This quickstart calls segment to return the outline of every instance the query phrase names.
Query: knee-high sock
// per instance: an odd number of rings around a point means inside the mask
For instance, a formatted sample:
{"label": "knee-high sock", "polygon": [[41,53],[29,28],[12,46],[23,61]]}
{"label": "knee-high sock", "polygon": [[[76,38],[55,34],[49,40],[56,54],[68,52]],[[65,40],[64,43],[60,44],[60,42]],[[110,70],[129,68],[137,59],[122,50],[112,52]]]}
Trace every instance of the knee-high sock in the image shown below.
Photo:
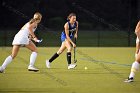
{"label": "knee-high sock", "polygon": [[54,60],[59,56],[56,52],[49,60],[50,63]]}
{"label": "knee-high sock", "polygon": [[36,60],[37,54],[36,52],[32,52],[30,56],[30,66],[33,66]]}
{"label": "knee-high sock", "polygon": [[131,70],[129,77],[129,78],[134,77],[136,72],[139,68],[140,63],[139,65],[139,63],[135,61],[132,65]]}
{"label": "knee-high sock", "polygon": [[10,56],[8,56],[5,60],[3,64],[2,65],[3,68],[5,69],[9,63],[10,64],[12,61],[12,57]]}
{"label": "knee-high sock", "polygon": [[69,66],[71,63],[71,52],[67,52],[67,60]]}

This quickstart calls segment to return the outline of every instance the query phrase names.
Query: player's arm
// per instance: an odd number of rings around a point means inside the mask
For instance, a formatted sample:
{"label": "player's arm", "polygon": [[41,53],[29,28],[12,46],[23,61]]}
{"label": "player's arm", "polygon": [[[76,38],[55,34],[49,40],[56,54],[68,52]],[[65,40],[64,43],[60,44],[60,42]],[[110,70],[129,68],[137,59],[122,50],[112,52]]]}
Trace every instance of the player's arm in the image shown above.
{"label": "player's arm", "polygon": [[137,25],[135,29],[135,33],[139,39],[140,41],[140,20],[137,24]]}
{"label": "player's arm", "polygon": [[72,47],[76,47],[76,46],[72,40],[70,39],[69,34],[69,29],[68,24],[67,22],[64,26],[66,37],[69,42],[74,46]]}
{"label": "player's arm", "polygon": [[138,31],[140,25],[140,21],[139,21],[136,26],[135,31]]}
{"label": "player's arm", "polygon": [[75,37],[77,40],[78,34],[78,21],[76,21],[77,27],[76,26],[76,31],[74,35],[74,39]]}
{"label": "player's arm", "polygon": [[29,32],[34,41],[37,42],[38,39],[34,33],[33,30],[37,25],[37,23],[35,22],[29,25]]}

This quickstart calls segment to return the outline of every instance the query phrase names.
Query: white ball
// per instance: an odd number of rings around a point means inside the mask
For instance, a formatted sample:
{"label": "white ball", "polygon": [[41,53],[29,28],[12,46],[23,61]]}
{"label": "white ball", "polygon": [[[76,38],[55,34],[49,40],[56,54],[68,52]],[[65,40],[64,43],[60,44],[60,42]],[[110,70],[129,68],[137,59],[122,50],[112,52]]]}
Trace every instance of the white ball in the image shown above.
{"label": "white ball", "polygon": [[83,69],[87,70],[89,68],[86,67]]}

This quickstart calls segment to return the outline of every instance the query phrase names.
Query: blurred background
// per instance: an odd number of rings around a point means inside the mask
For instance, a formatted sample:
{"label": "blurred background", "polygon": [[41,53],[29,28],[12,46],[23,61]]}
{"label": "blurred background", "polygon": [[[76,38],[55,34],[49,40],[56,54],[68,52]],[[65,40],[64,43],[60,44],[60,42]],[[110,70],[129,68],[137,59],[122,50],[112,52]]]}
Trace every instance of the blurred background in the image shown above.
{"label": "blurred background", "polygon": [[130,47],[135,46],[135,40],[136,36],[135,36],[134,32],[136,25],[139,20],[140,16],[140,0],[1,0],[0,3],[1,3],[0,8],[0,20],[1,18],[0,25],[0,46],[13,46],[11,45],[15,34],[19,31],[22,26],[31,19],[34,13],[38,11],[39,12],[43,15],[43,18],[36,32],[36,33],[39,38],[43,38],[44,41],[40,44],[37,45],[40,46],[44,46],[42,47],[51,46],[61,46],[60,35],[63,30],[64,23],[68,21],[66,19],[69,13],[74,12],[77,14],[77,20],[79,23],[79,28],[77,46],[82,47]]}

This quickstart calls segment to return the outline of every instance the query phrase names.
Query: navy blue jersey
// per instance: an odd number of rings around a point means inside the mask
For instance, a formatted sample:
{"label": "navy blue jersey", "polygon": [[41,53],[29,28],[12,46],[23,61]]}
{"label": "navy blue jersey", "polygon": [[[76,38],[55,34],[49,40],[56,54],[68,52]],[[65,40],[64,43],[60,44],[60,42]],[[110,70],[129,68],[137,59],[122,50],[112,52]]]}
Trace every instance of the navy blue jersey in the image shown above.
{"label": "navy blue jersey", "polygon": [[[68,20],[69,32],[69,37],[72,39],[75,32],[76,32],[77,25],[76,21],[72,26]],[[62,42],[65,41],[66,37],[65,31],[63,31],[61,35],[61,40]]]}
{"label": "navy blue jersey", "polygon": [[77,25],[76,21],[74,24],[75,25],[71,25],[69,21],[68,20],[69,30],[69,36],[71,36],[75,33]]}

